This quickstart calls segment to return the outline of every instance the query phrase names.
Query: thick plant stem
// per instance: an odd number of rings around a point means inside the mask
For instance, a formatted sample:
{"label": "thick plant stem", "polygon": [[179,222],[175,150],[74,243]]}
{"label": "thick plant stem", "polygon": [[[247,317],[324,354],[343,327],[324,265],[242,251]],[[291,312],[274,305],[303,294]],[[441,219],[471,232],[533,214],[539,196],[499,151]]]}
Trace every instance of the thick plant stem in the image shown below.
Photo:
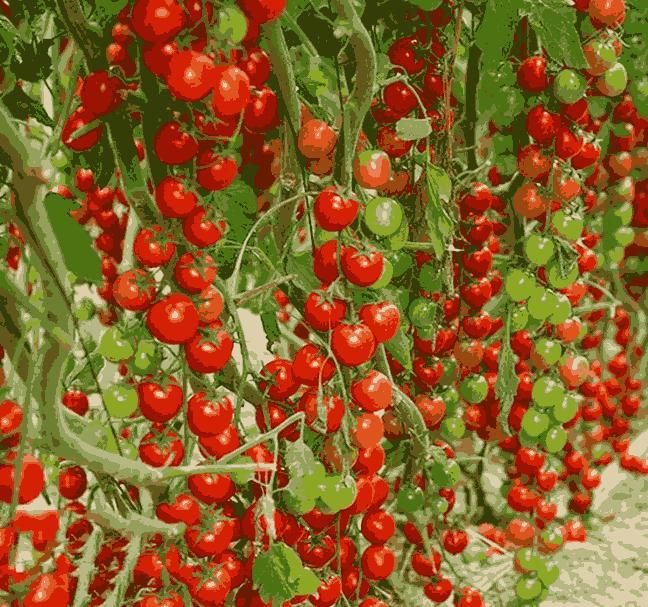
{"label": "thick plant stem", "polygon": [[[278,81],[281,97],[288,123],[284,126],[282,136],[282,167],[280,182],[283,191],[289,198],[304,192],[304,179],[297,148],[297,137],[301,124],[301,114],[300,103],[297,91],[297,85],[289,52],[279,20],[275,20],[264,27],[264,33],[268,43],[268,50],[273,69]],[[278,250],[281,254],[291,232],[289,228],[294,219],[295,210],[299,197],[293,203],[281,209],[274,223],[273,231]]]}
{"label": "thick plant stem", "polygon": [[349,38],[355,57],[355,83],[354,88],[349,97],[345,108],[343,130],[343,145],[339,147],[336,159],[336,178],[342,186],[350,186],[352,177],[352,165],[360,132],[366,115],[370,108],[376,76],[376,54],[371,37],[356,10],[352,0],[332,0],[332,4],[341,18],[348,22],[351,31]]}
{"label": "thick plant stem", "polygon": [[464,126],[468,170],[475,171],[478,167],[476,148],[477,104],[477,90],[479,82],[479,68],[482,52],[478,46],[474,44],[470,48],[468,55],[465,86],[465,128]]}

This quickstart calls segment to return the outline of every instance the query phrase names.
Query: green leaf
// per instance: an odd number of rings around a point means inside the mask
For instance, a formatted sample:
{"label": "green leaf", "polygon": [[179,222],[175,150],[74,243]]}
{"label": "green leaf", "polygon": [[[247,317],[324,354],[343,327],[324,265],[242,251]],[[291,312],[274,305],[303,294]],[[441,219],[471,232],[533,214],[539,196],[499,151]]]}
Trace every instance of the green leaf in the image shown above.
{"label": "green leaf", "polygon": [[50,127],[54,127],[54,122],[49,116],[41,103],[31,98],[21,88],[17,87],[2,97],[4,104],[14,117],[20,120],[25,120],[28,118],[33,118],[42,124]]}
{"label": "green leaf", "polygon": [[510,433],[510,429],[508,423],[508,418],[518,387],[519,379],[515,370],[516,359],[510,344],[511,336],[511,328],[513,307],[509,306],[507,312],[503,338],[498,361],[498,374],[495,386],[495,393],[500,402],[500,425]]}
{"label": "green leaf", "polygon": [[575,68],[584,68],[588,66],[582,50],[580,37],[576,27],[576,19],[577,13],[572,5],[564,0],[524,0],[523,13],[527,15],[530,23],[540,39],[542,45],[553,60]]}
{"label": "green leaf", "polygon": [[401,118],[396,124],[396,133],[401,139],[411,141],[418,140],[427,137],[432,131],[430,120],[426,118],[422,119],[410,118]]}
{"label": "green leaf", "polygon": [[390,340],[385,343],[385,347],[394,358],[407,370],[411,372],[412,370],[412,360],[411,356],[412,344],[410,338],[404,333],[403,329],[399,329],[395,336]]}
{"label": "green leaf", "polygon": [[266,337],[268,350],[270,350],[275,343],[280,339],[280,331],[278,323],[276,310],[271,309],[261,313],[260,315],[262,324]]}
{"label": "green leaf", "polygon": [[317,461],[310,447],[302,440],[287,443],[284,458],[286,467],[291,478],[299,476],[310,475],[315,471]]}
{"label": "green leaf", "polygon": [[429,11],[433,10],[437,8],[442,4],[442,0],[407,0],[412,4],[417,7],[424,10]]}
{"label": "green leaf", "polygon": [[288,274],[296,274],[295,282],[301,286],[304,291],[310,291],[317,290],[320,284],[313,272],[313,259],[311,254],[307,253],[300,253],[289,257],[286,264],[286,269]]}
{"label": "green leaf", "polygon": [[80,280],[98,284],[102,282],[101,263],[100,259],[92,244],[92,238],[70,215],[70,211],[78,209],[78,204],[57,194],[49,193],[44,200],[44,206],[53,230],[54,235],[60,247],[67,269],[71,272]]}
{"label": "green leaf", "polygon": [[94,9],[92,13],[92,18],[98,22],[98,23],[103,25],[113,21],[116,16],[124,7],[128,2],[128,0],[93,0]]}
{"label": "green leaf", "polygon": [[255,559],[252,572],[253,583],[264,601],[271,600],[279,605],[293,598],[298,595],[311,594],[316,591],[319,585],[319,581],[312,571],[304,567],[297,553],[290,547],[282,543],[274,543],[267,551],[260,554]]}
{"label": "green leaf", "polygon": [[447,173],[442,169],[433,165],[429,164],[427,168],[426,180],[427,192],[426,218],[428,226],[428,234],[436,256],[438,260],[442,258],[451,239],[455,225],[455,220],[450,214],[447,208],[452,189],[452,183]]}
{"label": "green leaf", "polygon": [[31,82],[37,82],[48,77],[52,70],[52,63],[49,53],[49,48],[54,43],[54,39],[43,39],[38,41],[34,40],[30,43],[19,41],[16,45],[14,54],[12,58],[11,69],[17,78]]}
{"label": "green leaf", "polygon": [[9,19],[3,15],[0,15],[0,61],[5,62],[10,57],[15,45],[19,39],[19,34],[17,29]]}
{"label": "green leaf", "polygon": [[494,67],[505,60],[512,46],[514,32],[519,22],[518,12],[522,5],[522,0],[489,0],[484,15],[475,35],[475,42],[482,51],[482,62],[485,67],[490,68]]}

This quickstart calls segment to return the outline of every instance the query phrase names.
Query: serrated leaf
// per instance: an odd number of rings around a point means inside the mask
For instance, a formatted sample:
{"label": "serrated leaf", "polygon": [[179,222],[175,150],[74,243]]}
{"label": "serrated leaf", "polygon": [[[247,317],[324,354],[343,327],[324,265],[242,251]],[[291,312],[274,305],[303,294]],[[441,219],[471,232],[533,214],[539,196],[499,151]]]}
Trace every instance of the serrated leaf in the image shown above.
{"label": "serrated leaf", "polygon": [[498,362],[498,373],[495,385],[495,393],[500,402],[500,424],[510,435],[510,429],[508,423],[508,418],[518,387],[519,379],[515,369],[516,359],[511,347],[511,332],[512,314],[513,308],[510,306],[507,312],[501,347]]}
{"label": "serrated leaf", "polygon": [[34,119],[46,126],[53,127],[54,123],[40,102],[33,99],[22,90],[22,88],[17,87],[2,97],[3,103],[14,117],[20,120]]}
{"label": "serrated leaf", "polygon": [[285,465],[291,478],[299,476],[311,475],[314,472],[317,461],[310,447],[302,440],[287,443],[284,456]]}
{"label": "serrated leaf", "polygon": [[70,211],[78,209],[78,204],[74,201],[64,198],[58,194],[48,193],[43,202],[55,237],[62,253],[66,267],[71,272],[80,280],[98,284],[102,281],[101,264],[100,258],[92,245],[92,238],[70,215]]}
{"label": "serrated leaf", "polygon": [[401,118],[396,124],[396,133],[400,139],[411,141],[418,140],[427,137],[432,131],[430,120],[426,118],[421,119],[413,118]]}
{"label": "serrated leaf", "polygon": [[549,56],[556,61],[575,68],[584,68],[588,65],[582,50],[580,37],[576,27],[576,19],[577,13],[572,5],[564,0],[524,0],[523,13],[527,15],[530,23],[540,39],[541,44],[546,50]]}
{"label": "serrated leaf", "polygon": [[253,584],[265,602],[271,600],[279,605],[298,595],[311,594],[316,591],[319,581],[312,571],[304,567],[298,555],[293,549],[282,543],[273,543],[267,551],[256,556],[252,571]]}
{"label": "serrated leaf", "polygon": [[482,64],[486,67],[495,67],[506,59],[511,48],[515,29],[519,22],[518,12],[522,5],[522,0],[489,0],[484,15],[475,35],[475,42],[482,51]]}
{"label": "serrated leaf", "polygon": [[286,269],[288,274],[294,274],[298,277],[294,280],[298,284],[305,290],[311,291],[319,289],[320,284],[313,272],[313,256],[307,253],[300,253],[289,257],[286,263]]}
{"label": "serrated leaf", "polygon": [[428,235],[436,256],[438,260],[442,258],[451,240],[456,221],[450,214],[447,208],[452,189],[452,183],[447,173],[442,169],[433,165],[429,164],[427,168],[426,179],[426,185],[427,203],[425,207],[426,218],[428,226]]}
{"label": "serrated leaf", "polygon": [[412,360],[411,356],[412,344],[410,339],[401,328],[399,329],[395,336],[390,340],[385,343],[385,347],[394,358],[407,370],[411,372],[412,370]]}

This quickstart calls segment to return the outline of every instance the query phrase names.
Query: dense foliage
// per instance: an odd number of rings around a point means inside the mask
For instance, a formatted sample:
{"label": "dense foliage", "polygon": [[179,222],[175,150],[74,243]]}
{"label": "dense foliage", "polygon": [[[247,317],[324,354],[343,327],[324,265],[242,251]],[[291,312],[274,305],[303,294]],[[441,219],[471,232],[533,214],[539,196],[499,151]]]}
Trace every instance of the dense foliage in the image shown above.
{"label": "dense foliage", "polygon": [[648,6],[634,0],[0,0],[0,215],[0,606],[283,607],[290,605],[382,607],[447,604],[463,607],[539,605],[561,573],[551,557],[566,542],[585,541],[588,527],[602,524],[590,507],[604,467],[615,461],[632,473],[647,474],[648,463],[627,451],[645,397],[648,329]]}

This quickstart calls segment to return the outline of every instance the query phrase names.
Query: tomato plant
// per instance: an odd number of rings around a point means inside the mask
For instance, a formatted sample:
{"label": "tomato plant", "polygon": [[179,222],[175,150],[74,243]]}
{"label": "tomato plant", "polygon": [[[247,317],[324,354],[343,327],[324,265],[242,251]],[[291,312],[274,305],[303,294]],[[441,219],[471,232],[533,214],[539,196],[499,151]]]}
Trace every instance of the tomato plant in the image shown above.
{"label": "tomato plant", "polygon": [[528,607],[545,602],[561,575],[554,553],[603,525],[594,498],[608,464],[645,476],[648,463],[629,449],[644,413],[648,367],[648,89],[645,27],[648,9],[627,0],[329,0],[0,0],[0,363],[0,606],[392,607],[451,603],[456,607]]}

